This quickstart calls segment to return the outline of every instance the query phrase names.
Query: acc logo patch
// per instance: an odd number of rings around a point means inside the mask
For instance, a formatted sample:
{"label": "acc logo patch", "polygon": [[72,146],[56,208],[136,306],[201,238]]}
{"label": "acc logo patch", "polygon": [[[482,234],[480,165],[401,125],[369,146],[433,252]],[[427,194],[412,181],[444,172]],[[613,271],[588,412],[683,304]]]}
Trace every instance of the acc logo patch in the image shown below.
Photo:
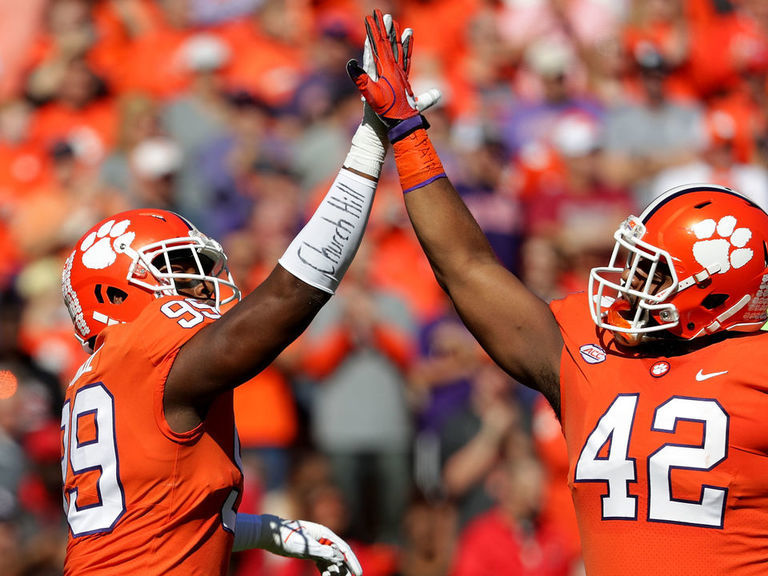
{"label": "acc logo patch", "polygon": [[650,369],[650,373],[653,377],[658,378],[663,376],[669,372],[670,368],[669,362],[665,361],[658,361],[652,365]]}
{"label": "acc logo patch", "polygon": [[579,350],[580,354],[585,361],[590,364],[595,364],[603,362],[606,360],[606,353],[604,349],[597,345],[593,344],[588,344],[580,346]]}

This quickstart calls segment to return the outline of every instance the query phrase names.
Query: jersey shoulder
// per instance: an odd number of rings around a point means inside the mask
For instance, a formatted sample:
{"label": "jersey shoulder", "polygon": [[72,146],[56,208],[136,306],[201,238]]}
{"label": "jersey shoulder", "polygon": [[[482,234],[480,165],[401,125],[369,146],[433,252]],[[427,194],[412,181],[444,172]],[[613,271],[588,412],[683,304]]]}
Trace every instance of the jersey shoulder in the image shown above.
{"label": "jersey shoulder", "polygon": [[[176,296],[168,296],[157,299],[147,306],[133,322],[106,327],[96,340],[95,349],[99,351],[99,364],[111,363],[110,358],[122,363],[128,361],[138,362],[140,358],[152,365],[157,366],[172,356],[191,338],[202,328],[220,318],[220,313],[210,306],[198,300]],[[86,363],[95,367],[94,359],[89,359]]]}
{"label": "jersey shoulder", "polygon": [[180,347],[200,330],[207,325],[219,319],[221,315],[215,308],[199,300],[177,296],[167,296],[156,300],[144,309],[137,319],[129,324],[128,336],[134,339],[150,352],[150,357],[163,356],[175,349]]}
{"label": "jersey shoulder", "polygon": [[569,340],[595,340],[600,339],[601,333],[592,319],[589,308],[588,296],[587,292],[578,292],[550,302],[550,308],[559,326],[567,346]]}
{"label": "jersey shoulder", "polygon": [[567,323],[585,318],[591,318],[589,311],[588,300],[588,294],[585,292],[577,292],[566,296],[562,298],[552,300],[549,304],[551,310],[560,324]]}

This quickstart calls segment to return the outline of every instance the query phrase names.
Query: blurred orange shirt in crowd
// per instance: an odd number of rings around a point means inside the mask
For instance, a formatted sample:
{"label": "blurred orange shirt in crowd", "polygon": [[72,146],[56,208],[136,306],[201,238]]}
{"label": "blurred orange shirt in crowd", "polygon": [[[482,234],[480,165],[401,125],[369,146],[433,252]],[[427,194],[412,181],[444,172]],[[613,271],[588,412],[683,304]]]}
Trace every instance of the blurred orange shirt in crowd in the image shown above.
{"label": "blurred orange shirt in crowd", "polygon": [[278,107],[288,102],[302,78],[305,56],[302,46],[291,44],[269,36],[260,31],[253,20],[244,19],[222,26],[215,33],[229,45],[233,58],[221,74],[225,84],[231,89],[247,91],[255,95],[271,106]]}
{"label": "blurred orange shirt in crowd", "polygon": [[568,484],[568,459],[567,448],[560,424],[553,410],[541,395],[534,405],[532,436],[536,452],[546,471],[546,484],[543,508],[541,512],[543,518],[557,528],[558,532],[563,536],[568,546],[568,553],[575,557],[579,557],[581,548],[575,509]]}
{"label": "blurred orange shirt in crowd", "polygon": [[120,75],[116,77],[116,89],[120,92],[144,92],[161,99],[168,99],[181,93],[188,87],[190,80],[189,71],[180,55],[180,48],[196,33],[192,30],[182,29],[182,30],[161,26],[132,42],[130,48],[130,57],[123,62]]}
{"label": "blurred orange shirt in crowd", "polygon": [[108,97],[93,101],[84,107],[77,109],[54,101],[41,107],[33,116],[30,127],[31,138],[41,143],[47,148],[57,142],[66,140],[73,145],[79,157],[91,164],[101,161],[115,144],[118,119],[114,101]]}
{"label": "blurred orange shirt in crowd", "polygon": [[[691,27],[691,48],[690,57],[692,81],[700,97],[707,97],[738,88],[742,81],[744,72],[749,73],[754,65],[764,65],[768,59],[768,36],[758,23],[747,17],[738,9],[732,12],[722,14],[716,13],[710,3],[700,1],[691,3],[694,16]],[[709,3],[709,6],[696,6]]]}
{"label": "blurred orange shirt in crowd", "polygon": [[50,179],[50,168],[47,156],[43,147],[36,143],[29,141],[15,145],[0,140],[0,204],[4,203],[5,199],[16,198],[23,195],[32,189],[41,185]]}
{"label": "blurred orange shirt in crowd", "polygon": [[235,418],[242,448],[249,448],[269,446],[289,446],[294,440],[298,432],[298,421],[290,384],[285,375],[277,367],[269,366],[255,377],[236,389],[234,395]]}
{"label": "blurred orange shirt in crowd", "polygon": [[28,60],[27,52],[31,43],[39,32],[39,25],[41,17],[46,6],[48,0],[26,0],[22,2],[0,2],[0,101],[20,93],[24,77],[24,73]]}

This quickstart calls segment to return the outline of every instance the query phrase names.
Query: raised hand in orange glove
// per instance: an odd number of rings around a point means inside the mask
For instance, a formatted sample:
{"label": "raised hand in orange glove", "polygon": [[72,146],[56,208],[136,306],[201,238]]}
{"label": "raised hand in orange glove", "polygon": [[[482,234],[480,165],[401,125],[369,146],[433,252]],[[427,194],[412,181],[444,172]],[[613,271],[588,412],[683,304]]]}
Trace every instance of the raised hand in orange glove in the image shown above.
{"label": "raised hand in orange glove", "polygon": [[435,179],[445,176],[442,165],[425,131],[430,125],[419,112],[437,101],[440,96],[439,90],[431,90],[418,98],[414,97],[408,78],[410,67],[412,47],[412,30],[407,28],[401,35],[399,24],[375,9],[373,15],[365,18],[366,38],[363,67],[355,60],[349,60],[347,70],[369,107],[373,110],[387,129],[387,137],[393,146],[402,188],[406,192],[422,187]]}
{"label": "raised hand in orange glove", "polygon": [[383,15],[380,10],[375,10],[372,16],[367,16],[365,21],[366,31],[366,48],[363,59],[370,57],[373,62],[364,62],[364,68],[354,58],[347,63],[347,70],[366,101],[388,129],[389,142],[394,143],[420,127],[429,127],[426,120],[419,112],[433,104],[439,99],[439,91],[431,90],[417,99],[414,95],[408,80],[412,42],[412,29],[406,29],[402,34],[399,24],[388,15]]}

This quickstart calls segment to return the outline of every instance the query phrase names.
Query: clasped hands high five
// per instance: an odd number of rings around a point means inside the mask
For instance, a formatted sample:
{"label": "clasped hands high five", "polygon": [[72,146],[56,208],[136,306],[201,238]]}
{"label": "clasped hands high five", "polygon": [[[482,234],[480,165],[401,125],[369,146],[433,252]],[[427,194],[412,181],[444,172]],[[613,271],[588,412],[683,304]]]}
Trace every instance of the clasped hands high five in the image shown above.
{"label": "clasped hands high five", "polygon": [[410,72],[413,30],[408,27],[401,32],[400,26],[389,14],[383,15],[380,10],[375,10],[373,14],[365,18],[366,36],[362,66],[354,58],[347,63],[347,72],[355,83],[364,99],[386,127],[389,140],[393,144],[418,128],[428,127],[428,123],[420,113],[436,103],[442,97],[438,89],[431,89],[418,97],[414,96],[408,77]]}

